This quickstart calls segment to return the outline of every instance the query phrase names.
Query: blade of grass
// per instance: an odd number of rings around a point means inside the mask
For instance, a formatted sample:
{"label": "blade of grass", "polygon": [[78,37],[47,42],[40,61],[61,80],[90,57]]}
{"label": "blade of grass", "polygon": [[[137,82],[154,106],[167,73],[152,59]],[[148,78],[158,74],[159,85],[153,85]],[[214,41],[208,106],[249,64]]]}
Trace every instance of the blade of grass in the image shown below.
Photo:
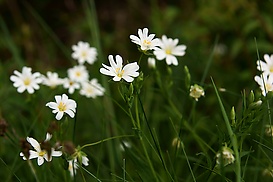
{"label": "blade of grass", "polygon": [[236,180],[237,182],[241,182],[241,163],[238,147],[238,143],[237,138],[232,129],[226,112],[221,99],[218,92],[217,88],[212,78],[211,79],[212,83],[218,100],[218,102],[220,106],[221,111],[225,122],[226,127],[228,131],[228,132],[235,155],[235,166]]}

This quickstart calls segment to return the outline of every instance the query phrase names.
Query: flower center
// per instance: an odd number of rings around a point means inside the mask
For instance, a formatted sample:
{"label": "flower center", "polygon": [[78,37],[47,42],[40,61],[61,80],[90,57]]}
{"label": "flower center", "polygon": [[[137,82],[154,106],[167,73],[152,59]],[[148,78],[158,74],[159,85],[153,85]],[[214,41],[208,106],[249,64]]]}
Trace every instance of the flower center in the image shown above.
{"label": "flower center", "polygon": [[145,39],[143,42],[144,44],[148,46],[149,45],[151,45],[151,41]]}
{"label": "flower center", "polygon": [[29,86],[31,82],[30,78],[26,78],[25,80],[24,78],[24,85],[28,86],[28,84]]}
{"label": "flower center", "polygon": [[166,49],[165,52],[166,54],[170,55],[171,54],[171,50],[170,49]]}
{"label": "flower center", "polygon": [[43,150],[39,152],[38,155],[42,157],[47,153],[45,150]]}
{"label": "flower center", "polygon": [[82,57],[85,58],[87,57],[87,52],[86,51],[82,51],[81,54]]}
{"label": "flower center", "polygon": [[66,105],[62,102],[60,102],[58,106],[58,109],[61,111],[65,111],[66,109]]}
{"label": "flower center", "polygon": [[270,65],[269,71],[271,72],[269,73],[273,73],[273,65]]}
{"label": "flower center", "polygon": [[120,69],[122,68],[116,68],[116,72],[117,76],[121,78],[123,76],[124,72],[125,71]]}
{"label": "flower center", "polygon": [[81,72],[77,72],[74,74],[78,77],[82,76],[81,75]]}

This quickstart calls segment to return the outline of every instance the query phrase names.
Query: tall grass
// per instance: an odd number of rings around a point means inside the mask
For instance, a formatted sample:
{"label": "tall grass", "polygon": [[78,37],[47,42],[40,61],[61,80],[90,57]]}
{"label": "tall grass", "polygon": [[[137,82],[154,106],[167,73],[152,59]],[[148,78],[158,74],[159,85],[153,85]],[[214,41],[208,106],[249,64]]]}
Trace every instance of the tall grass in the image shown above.
{"label": "tall grass", "polygon": [[[78,15],[70,15],[71,21],[65,20],[72,37],[74,32],[79,41],[89,42],[91,46],[96,48],[98,54],[96,62],[91,65],[86,65],[90,79],[96,78],[105,90],[104,95],[94,98],[88,98],[82,95],[77,90],[71,94],[60,85],[53,89],[43,85],[33,94],[18,93],[10,78],[14,70],[21,71],[23,66],[31,67],[33,72],[39,71],[43,76],[48,71],[56,71],[63,79],[67,74],[67,70],[78,63],[71,58],[72,51],[71,46],[76,44],[74,37],[67,40],[61,39],[45,16],[35,5],[25,2],[16,4],[22,9],[24,16],[31,18],[31,22],[27,22],[32,36],[38,36],[35,32],[48,37],[47,45],[34,45],[34,52],[29,51],[18,42],[18,36],[5,16],[0,18],[0,50],[3,54],[0,66],[0,97],[2,101],[0,108],[0,179],[4,181],[154,181],[261,181],[271,181],[273,176],[272,159],[272,147],[271,108],[272,96],[271,92],[264,96],[253,79],[257,73],[255,60],[264,60],[259,56],[272,48],[263,38],[272,33],[270,28],[259,37],[254,50],[252,44],[247,48],[240,47],[241,42],[256,33],[256,26],[265,22],[271,27],[269,16],[262,16],[253,23],[249,17],[256,17],[259,9],[246,1],[241,2],[247,7],[252,7],[248,16],[241,15],[234,19],[234,13],[242,7],[236,2],[228,12],[221,13],[217,10],[231,4],[227,0],[222,4],[215,1],[208,3],[209,7],[203,5],[197,6],[193,3],[185,3],[187,9],[183,9],[179,3],[169,4],[153,0],[149,3],[128,1],[105,4],[92,0],[84,0],[83,2],[70,5],[71,9],[82,10]],[[157,60],[155,67],[148,67],[147,59],[155,56],[152,51],[142,51],[130,41],[129,35],[137,35],[138,28],[149,27],[149,33],[154,33],[159,39],[164,34],[171,38],[179,38],[179,44],[187,45],[185,57],[177,56],[179,66],[167,65],[165,60]],[[140,67],[138,76],[130,83],[123,81],[117,82],[99,72],[103,64],[109,65],[107,55],[122,55],[125,64],[137,62]],[[52,161],[38,165],[36,160],[23,160],[20,152],[30,151],[26,137],[34,137],[43,147],[47,131],[53,132],[52,138],[48,144],[63,152],[62,157],[53,157]],[[60,121],[56,121],[55,116],[45,104],[54,100],[54,96],[65,94],[77,102],[76,117],[64,116]],[[205,16],[206,12],[218,14],[216,21],[235,22],[230,26],[242,25],[242,33],[238,33],[238,40],[225,38],[221,31],[214,33],[214,22]],[[118,11],[119,21],[104,25],[103,18],[113,20],[108,11],[117,10],[115,6],[136,10],[130,15],[125,13],[126,9]],[[48,58],[39,57],[47,53],[46,46],[62,54],[51,54],[49,58],[55,56],[56,61],[45,62]],[[70,169],[76,170],[76,174],[71,175],[68,169],[69,160],[76,158],[78,163]],[[204,96],[192,97],[193,88],[204,88]],[[196,14],[191,21],[187,20],[184,14],[191,13],[195,6]],[[234,63],[241,54],[250,62]],[[228,48],[219,52],[219,46],[225,43]],[[231,30],[223,25],[217,29],[224,29],[229,35]],[[89,165],[84,165],[84,157],[89,158]],[[130,26],[122,27],[125,19]],[[27,61],[34,54],[37,58]],[[245,20],[249,21],[248,25],[242,24]],[[138,20],[141,16],[150,18]],[[63,14],[62,18],[67,18],[68,14]],[[102,7],[110,9],[103,11]],[[203,23],[208,26],[202,28]],[[246,65],[250,66],[242,69]]]}

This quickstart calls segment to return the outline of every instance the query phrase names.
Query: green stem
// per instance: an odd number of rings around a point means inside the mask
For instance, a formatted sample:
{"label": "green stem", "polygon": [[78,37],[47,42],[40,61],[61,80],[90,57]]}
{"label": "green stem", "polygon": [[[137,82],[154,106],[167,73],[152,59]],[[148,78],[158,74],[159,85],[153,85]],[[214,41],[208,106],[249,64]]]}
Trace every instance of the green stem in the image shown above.
{"label": "green stem", "polygon": [[34,176],[36,181],[39,182],[39,180],[34,167],[33,166],[30,160],[28,159],[27,161],[29,166],[30,166],[32,172]]}
{"label": "green stem", "polygon": [[226,112],[225,111],[223,104],[221,100],[218,92],[214,82],[212,78],[211,79],[212,83],[216,93],[218,100],[222,113],[224,119],[228,132],[231,142],[232,145],[234,150],[235,156],[235,166],[236,180],[237,182],[241,182],[241,171],[240,158],[239,154],[238,143],[237,138],[232,129]]}
{"label": "green stem", "polygon": [[111,138],[104,139],[97,142],[92,143],[84,145],[81,147],[80,146],[80,150],[82,150],[84,148],[92,146],[103,143],[104,142],[115,139],[119,138],[130,137],[134,137],[134,135],[120,135],[122,136],[109,137]]}

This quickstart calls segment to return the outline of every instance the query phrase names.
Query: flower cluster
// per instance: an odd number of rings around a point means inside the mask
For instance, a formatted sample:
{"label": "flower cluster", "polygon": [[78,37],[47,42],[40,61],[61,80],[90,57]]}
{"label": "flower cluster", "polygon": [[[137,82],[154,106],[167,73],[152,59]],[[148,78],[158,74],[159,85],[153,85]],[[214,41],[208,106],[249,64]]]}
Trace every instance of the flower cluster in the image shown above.
{"label": "flower cluster", "polygon": [[44,75],[38,72],[32,73],[32,69],[28,67],[23,67],[22,73],[16,70],[14,71],[14,75],[11,76],[10,79],[13,83],[14,87],[16,87],[18,92],[22,94],[26,89],[29,94],[33,94],[36,89],[37,91],[40,87],[40,83],[53,89],[61,85],[66,89],[68,89],[68,94],[73,94],[78,89],[80,94],[89,98],[91,97],[94,98],[104,95],[105,90],[98,82],[97,78],[89,79],[89,74],[87,69],[84,65],[85,61],[92,65],[96,60],[97,53],[96,48],[90,47],[88,43],[80,41],[77,45],[73,45],[72,48],[75,51],[71,54],[73,58],[78,60],[79,64],[67,70],[67,77],[63,78],[59,77],[58,73],[49,71]]}
{"label": "flower cluster", "polygon": [[[152,55],[155,57],[149,57],[148,60],[149,66],[155,68],[155,58],[158,60],[166,60],[167,65],[173,65],[178,66],[178,61],[176,56],[185,56],[186,45],[177,45],[179,41],[176,39],[167,38],[164,34],[161,39],[155,38],[155,34],[148,34],[149,30],[146,28],[142,29],[138,29],[138,36],[134,35],[130,35],[130,38],[133,43],[137,44],[140,51],[148,55]],[[133,82],[134,78],[139,77],[139,66],[137,62],[129,63],[123,66],[123,60],[120,55],[116,55],[114,60],[113,55],[109,55],[108,58],[110,66],[102,64],[103,68],[100,68],[100,72],[105,75],[112,76],[114,81],[119,81],[123,79],[127,82]]]}
{"label": "flower cluster", "polygon": [[264,62],[260,60],[257,61],[257,69],[262,72],[260,75],[261,76],[255,76],[254,79],[259,85],[263,95],[266,96],[267,93],[273,91],[273,55],[269,56],[268,54],[265,54],[264,57],[265,62]]}

